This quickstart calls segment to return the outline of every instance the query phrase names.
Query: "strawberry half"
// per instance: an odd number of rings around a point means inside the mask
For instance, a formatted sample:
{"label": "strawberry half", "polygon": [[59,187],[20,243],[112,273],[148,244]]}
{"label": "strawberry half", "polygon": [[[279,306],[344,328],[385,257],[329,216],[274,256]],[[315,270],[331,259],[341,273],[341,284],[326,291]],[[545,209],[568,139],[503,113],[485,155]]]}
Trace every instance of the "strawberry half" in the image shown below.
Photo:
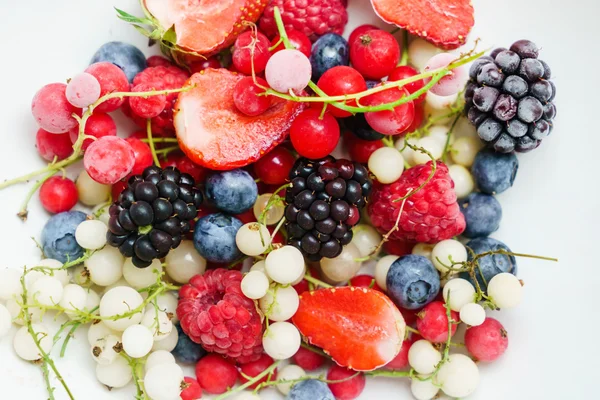
{"label": "strawberry half", "polygon": [[228,170],[245,166],[256,161],[286,138],[291,124],[297,115],[305,108],[304,104],[276,98],[272,99],[271,106],[261,115],[250,117],[238,111],[233,101],[233,93],[236,83],[245,76],[223,69],[207,69],[193,75],[186,84],[195,86],[191,90],[181,93],[175,107],[174,123],[180,147],[191,160],[200,165],[213,170]]}
{"label": "strawberry half", "polygon": [[474,10],[470,0],[430,0],[426,1],[418,0],[370,0],[377,15],[386,22],[396,25],[435,44],[446,49],[454,49],[464,44],[467,36],[474,24]]}
{"label": "strawberry half", "polygon": [[354,287],[337,287],[305,293],[300,296],[300,305],[292,320],[308,342],[322,348],[339,365],[359,371],[369,371],[385,365],[395,358],[401,348],[405,332],[405,322],[400,312],[389,298],[382,293],[373,289]]}

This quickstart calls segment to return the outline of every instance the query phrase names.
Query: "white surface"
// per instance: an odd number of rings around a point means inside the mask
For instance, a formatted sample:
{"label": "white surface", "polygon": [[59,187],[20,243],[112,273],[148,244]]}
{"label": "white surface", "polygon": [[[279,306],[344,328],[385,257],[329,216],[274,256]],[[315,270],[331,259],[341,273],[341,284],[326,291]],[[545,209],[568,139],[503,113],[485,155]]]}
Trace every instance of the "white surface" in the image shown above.
{"label": "white surface", "polygon": [[[493,235],[507,243],[514,251],[560,257],[560,264],[524,259],[519,260],[519,276],[527,283],[522,306],[496,315],[510,333],[510,344],[506,354],[493,365],[481,365],[481,383],[472,400],[593,398],[596,386],[599,352],[595,342],[599,327],[596,295],[600,271],[594,258],[598,236],[598,180],[594,158],[600,143],[597,122],[599,84],[596,69],[600,62],[598,48],[600,4],[591,0],[564,2],[541,0],[509,0],[501,2],[475,0],[476,26],[471,37],[482,37],[484,47],[507,46],[517,39],[528,38],[542,45],[542,56],[551,66],[558,89],[557,105],[558,113],[553,134],[534,152],[520,156],[520,168],[513,188],[499,196],[504,215],[500,230]],[[136,0],[39,0],[17,1],[0,0],[0,35],[3,39],[0,72],[2,95],[0,99],[2,122],[0,154],[0,179],[10,178],[43,166],[34,148],[36,127],[29,110],[32,96],[44,84],[65,80],[84,69],[95,50],[103,43],[112,40],[125,40],[137,45],[149,54],[158,50],[146,48],[146,40],[132,28],[115,17],[113,5],[140,15]],[[47,215],[35,200],[32,205],[29,220],[23,224],[15,215],[28,188],[25,184],[0,192],[2,266],[18,267],[38,261],[39,254],[29,237],[38,237]],[[64,359],[58,359],[57,364],[77,399],[132,399],[133,388],[108,391],[95,380],[94,362],[89,355],[85,331],[80,331],[72,342]],[[0,399],[47,399],[40,369],[17,358],[8,336],[0,340]],[[410,398],[409,385],[405,379],[369,379],[361,399]],[[350,0],[352,14],[349,29],[361,22],[375,21],[366,0]],[[66,395],[54,379],[56,399],[65,399]],[[279,395],[272,392],[263,394],[263,399],[276,399]],[[74,179],[75,171],[67,174]]]}

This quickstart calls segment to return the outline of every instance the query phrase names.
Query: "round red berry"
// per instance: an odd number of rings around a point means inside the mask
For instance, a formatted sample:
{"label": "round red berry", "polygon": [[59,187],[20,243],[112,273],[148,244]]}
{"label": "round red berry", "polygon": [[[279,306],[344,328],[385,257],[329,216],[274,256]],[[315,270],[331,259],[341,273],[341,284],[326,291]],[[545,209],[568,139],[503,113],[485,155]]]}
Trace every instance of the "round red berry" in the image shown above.
{"label": "round red berry", "polygon": [[344,138],[344,143],[347,150],[349,154],[351,159],[357,162],[366,164],[369,158],[374,151],[384,146],[384,145],[380,140],[370,141],[363,140],[357,137],[350,133],[347,133]]}
{"label": "round red berry", "polygon": [[411,124],[406,130],[405,132],[408,133],[413,132],[420,128],[423,122],[424,118],[424,107],[423,103],[415,103],[415,112],[413,120]]}
{"label": "round red berry", "polygon": [[373,25],[369,24],[365,24],[359,26],[352,31],[348,39],[348,45],[351,46],[354,42],[357,39],[362,35],[369,31],[374,30],[378,30],[379,28]]}
{"label": "round red berry", "polygon": [[134,166],[130,174],[135,175],[141,174],[145,169],[153,164],[153,159],[151,151],[149,145],[143,142],[139,139],[134,137],[130,137],[124,140],[129,143],[134,151],[135,161]]}
{"label": "round red berry", "polygon": [[[99,62],[91,65],[84,71],[94,76],[100,84],[101,88],[101,92],[100,97],[116,92],[129,92],[130,86],[127,77],[121,68],[109,62]],[[116,97],[103,102],[95,108],[95,112],[109,112],[114,111],[122,105],[125,99]]]}
{"label": "round red berry", "polygon": [[42,206],[50,213],[59,213],[68,211],[74,207],[78,200],[78,193],[75,183],[69,179],[61,176],[53,176],[44,182],[40,188],[39,195]]}
{"label": "round red berry", "polygon": [[290,139],[295,150],[302,156],[311,159],[317,159],[322,158],[330,154],[335,148],[339,140],[340,134],[339,126],[337,121],[332,115],[326,112],[320,119],[321,110],[311,108],[303,111],[293,122],[290,128]]}
{"label": "round red berry", "polygon": [[378,80],[390,74],[397,65],[400,58],[400,46],[392,34],[382,30],[377,29],[365,32],[361,34],[351,43],[350,50],[350,60],[352,64],[365,78],[369,79]]}
{"label": "round red berry", "polygon": [[402,240],[394,239],[390,238],[388,241],[384,242],[383,249],[388,254],[400,256],[411,254],[412,250],[416,243]]}
{"label": "round red berry", "polygon": [[[358,93],[366,90],[367,86],[365,80],[362,76],[356,69],[346,66],[337,66],[328,70],[322,75],[317,84],[327,95],[332,96],[346,95]],[[328,105],[327,109],[334,117],[343,118],[352,115],[350,112]],[[345,101],[345,105],[356,106],[356,100]],[[315,102],[312,106],[321,110],[323,104]]]}
{"label": "round red berry", "polygon": [[[129,97],[129,104],[131,111],[139,117],[148,119],[153,118],[161,114],[167,105],[166,96],[167,95],[162,94],[158,95],[154,95],[146,97],[142,96]],[[132,92],[148,92],[157,90],[158,89],[150,84],[142,83],[137,85],[132,88]]]}
{"label": "round red berry", "polygon": [[269,185],[283,185],[288,179],[289,173],[295,161],[295,158],[289,150],[282,146],[279,146],[274,149],[265,155],[254,164],[254,171],[257,177],[263,182]]}
{"label": "round red berry", "polygon": [[36,121],[41,128],[51,133],[65,133],[78,125],[77,119],[73,118],[73,113],[81,110],[76,108],[68,102],[65,94],[67,85],[60,83],[53,83],[44,86],[35,94],[31,104],[31,111]]}
{"label": "round red berry", "polygon": [[41,157],[47,161],[52,161],[55,159],[59,161],[64,159],[73,153],[72,144],[69,133],[56,134],[48,132],[40,128],[37,132],[36,137],[36,145],[38,152],[41,156]]}
{"label": "round red berry", "polygon": [[403,341],[402,346],[399,353],[397,354],[395,358],[390,361],[385,367],[389,369],[396,369],[394,370],[402,369],[408,366],[408,353],[413,341],[408,339]]}
{"label": "round red berry", "polygon": [[468,328],[465,334],[465,345],[470,354],[480,361],[486,361],[490,362],[495,360],[501,356],[506,350],[508,346],[508,334],[500,322],[493,318],[486,318],[482,325]]}
{"label": "round red berry", "polygon": [[[117,127],[112,117],[108,114],[100,112],[96,112],[87,119],[84,130],[85,135],[96,137],[97,139],[108,136],[117,136]],[[70,139],[73,145],[78,140],[79,131],[77,127],[69,131]],[[93,139],[84,139],[82,146],[82,150],[86,150],[94,141]]]}
{"label": "round red berry", "polygon": [[357,207],[353,205],[353,206],[350,207],[348,219],[345,222],[346,225],[352,226],[356,225],[360,220],[360,213]]}
{"label": "round red berry", "polygon": [[124,190],[128,187],[128,185],[126,181],[119,181],[114,184],[113,184],[111,192],[112,194],[112,198],[114,199],[118,199],[120,194]]}
{"label": "round red berry", "polygon": [[[273,364],[273,359],[266,354],[262,354],[258,360],[252,362],[246,363],[241,365],[240,370],[240,382],[243,384],[249,380],[245,377],[254,377],[258,375],[264,371],[268,368]],[[260,384],[267,381],[268,376],[264,376],[264,377],[249,386],[249,388],[254,389]],[[269,380],[271,381],[275,380],[276,371],[275,369],[272,375],[271,375]]]}
{"label": "round red berry", "polygon": [[[385,110],[365,113],[365,117],[369,125],[378,132],[388,135],[396,135],[405,132],[410,126],[414,118],[415,111],[414,108],[414,102],[410,101],[394,107],[393,110]],[[375,106],[383,104],[389,104],[395,102],[408,95],[408,92],[403,88],[391,88],[368,96],[361,102],[365,105],[370,106]]]}
{"label": "round red berry", "polygon": [[205,168],[195,163],[190,159],[186,155],[177,160],[175,165],[177,169],[184,173],[187,173],[193,177],[196,184],[200,184],[204,182],[207,176],[209,171]]}
{"label": "round red berry", "polygon": [[[442,301],[433,301],[424,307],[417,315],[417,328],[423,338],[433,343],[442,343],[447,341],[448,337],[448,325],[447,310]],[[456,322],[459,321],[459,316],[457,312],[451,311],[451,319]],[[452,323],[451,334],[452,336],[456,332],[457,324]]]}
{"label": "round red berry", "polygon": [[[387,81],[398,81],[418,75],[419,73],[417,70],[410,66],[399,66],[394,69],[389,75]],[[413,82],[407,84],[403,86],[410,94],[412,94],[421,89],[425,84],[424,79],[420,79]],[[414,100],[416,102],[421,103],[425,100],[426,94],[424,93]]]}
{"label": "round red berry", "polygon": [[364,275],[357,275],[353,277],[350,281],[350,285],[348,286],[362,287],[371,288],[378,291],[382,291],[375,281],[375,280],[373,276],[362,274]]}
{"label": "round red berry", "polygon": [[202,389],[197,380],[190,377],[184,377],[184,381],[186,386],[180,394],[181,400],[196,400],[201,399],[202,395]]}
{"label": "round red berry", "polygon": [[199,384],[205,391],[211,394],[220,394],[225,392],[234,386],[238,377],[238,372],[235,366],[226,360],[221,356],[217,354],[209,354],[199,360],[196,366],[196,376]]}
{"label": "round red berry", "polygon": [[[293,29],[287,29],[286,32],[289,40],[293,47],[301,52],[309,58],[311,54],[312,44],[309,38],[303,33],[297,30]],[[273,54],[281,50],[285,49],[283,42],[279,43],[281,37],[278,33],[271,42],[271,47],[277,45],[275,44],[280,43],[272,50],[272,54]]]}
{"label": "round red berry", "polygon": [[327,380],[334,381],[343,381],[338,383],[328,383],[328,385],[335,398],[341,400],[352,400],[358,397],[362,392],[366,384],[366,379],[364,375],[353,370],[335,364],[332,365],[327,374]]}
{"label": "round red berry", "polygon": [[197,73],[203,70],[208,68],[212,68],[217,69],[222,67],[220,60],[215,56],[203,60],[191,63],[189,66],[191,73]]}
{"label": "round red berry", "polygon": [[268,87],[268,83],[263,79],[259,77],[255,77],[257,84],[254,83],[254,79],[251,77],[246,77],[238,81],[238,82],[234,88],[233,94],[234,104],[239,111],[249,116],[256,116],[265,112],[271,106],[271,96],[259,96],[259,94],[265,92],[265,87]]}
{"label": "round red berry", "polygon": [[88,148],[84,155],[83,161],[85,169],[91,178],[99,183],[106,184],[113,184],[126,177],[131,171],[135,162],[135,155],[131,145],[121,138],[114,136],[105,136],[93,142]]}
{"label": "round red berry", "polygon": [[233,49],[232,62],[236,69],[240,72],[247,75],[251,75],[253,70],[256,75],[265,70],[268,61],[271,55],[269,51],[270,43],[268,38],[262,33],[249,30],[239,35],[235,42]]}
{"label": "round red berry", "polygon": [[163,66],[167,67],[172,65],[170,61],[164,57],[157,55],[153,55],[147,59],[147,66],[148,68],[152,67]]}
{"label": "round red berry", "polygon": [[303,347],[300,347],[299,349],[292,358],[293,358],[294,363],[302,368],[306,371],[312,371],[322,366],[326,359],[322,356]]}
{"label": "round red berry", "polygon": [[250,209],[240,214],[237,214],[234,216],[244,224],[254,222],[256,222],[256,218],[254,214],[253,209]]}

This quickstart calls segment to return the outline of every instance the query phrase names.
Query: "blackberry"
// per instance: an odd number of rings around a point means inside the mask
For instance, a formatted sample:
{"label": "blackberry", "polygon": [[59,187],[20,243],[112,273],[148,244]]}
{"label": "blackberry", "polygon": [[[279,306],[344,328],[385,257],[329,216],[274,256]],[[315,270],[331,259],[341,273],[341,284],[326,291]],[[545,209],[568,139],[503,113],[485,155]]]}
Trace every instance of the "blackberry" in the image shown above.
{"label": "blackberry", "polygon": [[286,230],[288,234],[288,244],[297,247],[309,261],[317,261],[324,257],[333,258],[342,253],[342,248],[352,240],[352,226],[357,224],[360,218],[360,210],[365,206],[367,196],[371,193],[372,183],[367,170],[362,164],[343,159],[337,160],[330,156],[320,160],[298,159],[291,170],[290,175],[291,186],[286,190]]}
{"label": "blackberry", "polygon": [[469,74],[470,79],[465,89],[465,99],[467,116],[471,123],[476,126],[479,137],[491,148],[498,152],[507,153],[514,151],[521,152],[528,152],[538,147],[543,139],[550,134],[556,114],[556,108],[553,102],[556,92],[556,88],[551,79],[551,70],[547,63],[538,59],[539,49],[532,41],[520,40],[512,44],[509,49],[501,48],[493,50],[489,56],[481,57],[472,64]]}
{"label": "blackberry", "polygon": [[202,193],[195,185],[194,179],[188,173],[182,173],[174,167],[168,167],[163,170],[154,166],[150,166],[143,171],[142,175],[136,175],[129,178],[127,187],[109,209],[110,218],[108,226],[107,241],[110,245],[117,247],[123,256],[132,258],[133,264],[139,268],[148,267],[154,259],[160,259],[165,257],[171,249],[178,247],[184,235],[190,231],[190,222],[196,217],[198,209],[203,201]]}

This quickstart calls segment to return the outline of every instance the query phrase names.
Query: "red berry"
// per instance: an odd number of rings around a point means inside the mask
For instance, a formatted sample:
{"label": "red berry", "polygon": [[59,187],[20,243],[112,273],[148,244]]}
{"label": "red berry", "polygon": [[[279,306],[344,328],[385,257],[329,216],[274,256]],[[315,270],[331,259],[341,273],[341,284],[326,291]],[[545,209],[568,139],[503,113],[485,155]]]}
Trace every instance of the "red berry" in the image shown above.
{"label": "red berry", "polygon": [[232,63],[239,72],[248,75],[252,75],[252,61],[254,65],[254,73],[259,73],[265,70],[266,65],[271,55],[269,51],[270,43],[268,38],[262,33],[249,30],[239,35],[235,42],[233,48]]}
{"label": "red berry", "polygon": [[131,175],[138,175],[142,173],[145,169],[153,164],[153,160],[151,150],[148,144],[144,143],[139,139],[132,137],[130,137],[124,140],[130,144],[134,152],[135,157],[135,161],[134,166],[131,172]]}
{"label": "red berry", "polygon": [[271,106],[271,96],[260,96],[257,94],[264,93],[264,87],[268,87],[268,83],[263,79],[259,77],[255,77],[256,81],[258,85],[255,84],[253,77],[245,77],[238,82],[235,87],[233,93],[234,104],[239,111],[249,116],[256,116],[265,112]]}
{"label": "red berry", "polygon": [[235,215],[235,217],[241,221],[244,224],[252,222],[256,222],[256,218],[254,214],[253,209],[249,209],[243,213]]}
{"label": "red berry", "polygon": [[36,146],[39,154],[47,161],[52,161],[56,158],[57,161],[63,160],[73,153],[72,144],[69,133],[56,134],[48,132],[40,128],[37,132],[36,137]]}
{"label": "red berry", "polygon": [[221,356],[217,354],[209,354],[199,360],[196,366],[196,376],[199,384],[205,391],[211,394],[220,394],[225,392],[234,386],[237,380],[238,374],[236,367]]}
{"label": "red berry", "polygon": [[[84,72],[86,72],[92,75],[99,81],[101,88],[100,98],[101,97],[114,92],[129,92],[130,88],[129,82],[123,70],[110,62],[99,62],[89,66]],[[120,107],[126,99],[123,98],[113,98],[102,103],[96,107],[95,112],[109,112],[114,111]]]}
{"label": "red berry", "polygon": [[414,116],[413,121],[409,127],[406,130],[407,133],[413,132],[420,128],[423,122],[424,116],[424,106],[423,104],[415,103],[415,112]]}
{"label": "red berry", "polygon": [[[309,58],[311,54],[312,44],[309,38],[303,33],[297,30],[293,29],[287,29],[286,32],[289,40],[293,47],[301,52]],[[281,50],[285,49],[284,43],[280,43],[272,50],[272,54],[273,54]],[[278,43],[280,39],[280,35],[278,33],[271,42],[271,47]]]}
{"label": "red berry", "polygon": [[65,93],[67,85],[60,83],[54,83],[43,86],[35,95],[32,101],[31,108],[32,114],[40,127],[45,130],[51,133],[64,133],[78,125],[77,120],[74,119],[72,115],[77,109],[68,102]]}
{"label": "red berry", "polygon": [[417,319],[417,315],[420,310],[408,310],[401,307],[398,307],[398,308],[402,315],[407,325],[414,325]]}
{"label": "red berry", "polygon": [[408,366],[408,353],[413,341],[408,339],[404,340],[400,351],[394,359],[384,366],[389,369],[402,369]]}
{"label": "red berry", "polygon": [[363,33],[350,44],[350,60],[352,64],[365,78],[377,80],[389,75],[394,69],[399,62],[401,49],[395,38],[390,33],[378,29],[368,31]]}
{"label": "red berry", "polygon": [[363,275],[365,274],[361,275],[357,275],[352,278],[349,282],[349,286],[362,287],[371,288],[375,290],[382,291],[375,281],[374,277],[369,275]]}
{"label": "red berry", "polygon": [[215,56],[214,56],[207,59],[191,63],[189,66],[191,73],[197,73],[205,69],[210,68],[221,68],[222,66],[220,60]]}
{"label": "red berry", "polygon": [[[154,95],[146,97],[143,96],[129,97],[129,104],[131,111],[139,117],[148,119],[153,118],[161,114],[167,105],[166,95],[162,94],[158,95]],[[132,92],[148,92],[158,90],[153,84],[142,83],[134,86],[133,85]]]}
{"label": "red berry", "polygon": [[[410,66],[399,66],[392,71],[389,75],[387,81],[397,81],[412,77],[419,74],[417,70]],[[421,89],[425,84],[424,79],[419,79],[419,80],[409,83],[403,86],[410,94],[412,94]],[[421,103],[425,100],[426,94],[424,93],[413,101]]]}
{"label": "red berry", "polygon": [[[336,383],[328,383],[328,385],[335,398],[341,400],[351,400],[357,398],[362,392],[366,384],[366,379],[363,373],[356,374],[356,371],[334,364],[332,365],[327,374],[327,380],[334,381],[343,380],[342,382]],[[357,375],[352,378],[350,376]]]}
{"label": "red berry", "polygon": [[[414,102],[410,101],[392,108],[393,110],[387,110],[365,113],[365,117],[370,126],[377,131],[383,134],[390,135],[396,135],[405,132],[411,124],[414,118]],[[391,88],[386,90],[370,95],[363,100],[363,105],[374,106],[391,103],[409,95],[405,88]]]}
{"label": "red berry", "polygon": [[170,61],[164,57],[157,55],[156,55],[149,57],[147,60],[147,66],[148,68],[152,67],[163,66],[167,67],[172,65]]}
{"label": "red berry", "polygon": [[[317,84],[328,96],[336,96],[358,93],[366,90],[367,86],[365,80],[356,69],[346,66],[337,66],[328,70],[322,75]],[[343,118],[352,115],[350,112],[328,105],[327,109],[334,117]],[[356,106],[356,100],[351,100],[344,103],[350,106]],[[322,109],[322,104],[318,103],[314,103],[313,107]]]}
{"label": "red berry", "polygon": [[[117,127],[112,117],[108,114],[99,112],[96,112],[87,119],[84,130],[84,134],[98,138],[109,136],[117,136]],[[70,140],[74,144],[79,136],[78,128],[75,128],[69,131]],[[85,139],[82,146],[82,150],[86,150],[94,141],[93,139]]]}
{"label": "red berry", "polygon": [[259,179],[263,182],[270,185],[283,185],[288,179],[289,173],[295,161],[295,158],[291,152],[282,146],[278,146],[258,160],[254,165],[254,171]]}
{"label": "red berry", "polygon": [[90,177],[97,182],[104,184],[113,184],[126,177],[131,171],[135,162],[135,155],[131,145],[121,138],[114,136],[105,136],[93,142],[88,148],[84,155],[84,166]]}
{"label": "red berry", "polygon": [[[417,315],[417,328],[423,338],[433,343],[442,343],[447,341],[448,337],[448,320],[445,306],[443,302],[439,301],[433,301],[424,307]],[[452,320],[459,321],[459,316],[457,312],[451,310],[451,316]],[[452,336],[456,332],[457,324],[453,323],[451,331]]]}
{"label": "red berry", "polygon": [[[278,231],[273,238],[272,242],[270,242],[274,245],[276,244],[280,244],[282,245],[286,244],[286,240],[281,231]],[[272,230],[270,229],[269,230],[272,234]]]}
{"label": "red berry", "polygon": [[348,39],[348,45],[351,46],[354,42],[357,39],[362,35],[369,31],[373,30],[377,30],[380,29],[376,26],[369,24],[365,24],[359,26],[352,31]]}
{"label": "red berry", "polygon": [[507,348],[508,344],[508,334],[500,322],[493,318],[486,318],[482,325],[468,328],[465,334],[465,345],[470,354],[480,361],[486,361],[490,362],[495,360],[503,354]]}
{"label": "red berry", "polygon": [[181,400],[196,400],[201,399],[202,395],[202,389],[198,381],[190,377],[184,377],[184,381],[187,386],[180,394]]}
{"label": "red berry", "polygon": [[124,189],[128,187],[128,185],[126,181],[119,181],[114,184],[113,183],[111,194],[112,192],[112,198],[117,200],[119,196]]}
{"label": "red berry", "polygon": [[39,191],[39,195],[42,206],[50,213],[59,213],[67,211],[74,207],[78,200],[78,193],[75,183],[69,179],[58,176],[53,176],[43,183]]}
{"label": "red berry", "polygon": [[402,240],[390,239],[384,243],[383,248],[386,253],[393,255],[401,256],[404,255],[411,254],[412,250],[416,243],[412,242],[409,242]]}
{"label": "red berry", "polygon": [[317,369],[323,365],[325,361],[324,357],[301,346],[292,358],[295,363],[306,371],[312,371]]}
{"label": "red berry", "polygon": [[[262,354],[258,360],[247,363],[241,365],[240,370],[240,382],[243,384],[249,380],[244,376],[253,377],[258,375],[264,371],[268,368],[273,364],[273,359],[266,354]],[[255,390],[259,384],[267,381],[268,376],[265,376],[248,387]],[[271,381],[275,380],[276,371],[275,369],[269,380]]]}
{"label": "red berry", "polygon": [[322,158],[330,154],[335,148],[339,140],[340,134],[339,126],[337,121],[330,113],[324,113],[322,120],[320,117],[321,111],[316,109],[308,109],[299,114],[290,127],[290,139],[295,150],[302,156],[311,159],[317,159]]}
{"label": "red berry", "polygon": [[371,154],[376,150],[384,146],[380,140],[370,141],[363,140],[355,136],[350,133],[346,133],[344,140],[345,139],[344,143],[349,154],[351,159],[357,162],[366,164]]}
{"label": "red berry", "polygon": [[200,184],[204,182],[208,174],[208,170],[196,164],[192,161],[186,156],[183,156],[176,161],[175,165],[177,169],[184,173],[187,173],[193,177],[196,183],[196,184]]}

